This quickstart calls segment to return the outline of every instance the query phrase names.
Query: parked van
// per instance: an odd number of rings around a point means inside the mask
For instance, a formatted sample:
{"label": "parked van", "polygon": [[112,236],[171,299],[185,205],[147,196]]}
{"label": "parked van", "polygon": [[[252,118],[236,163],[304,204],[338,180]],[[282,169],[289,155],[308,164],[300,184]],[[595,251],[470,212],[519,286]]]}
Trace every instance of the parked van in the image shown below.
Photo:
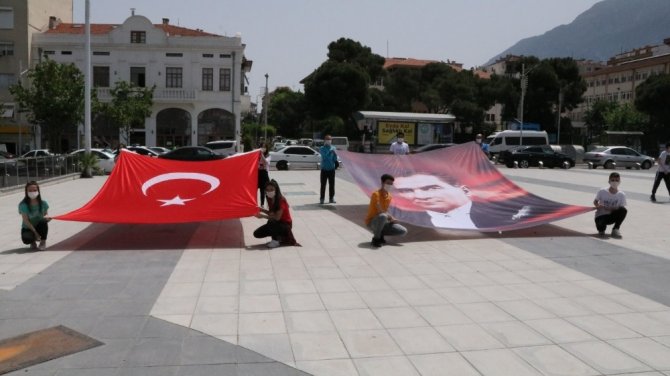
{"label": "parked van", "polygon": [[349,144],[348,137],[340,137],[332,136],[332,146],[339,150],[345,150],[345,151],[349,149]]}
{"label": "parked van", "polygon": [[491,156],[497,155],[502,151],[508,150],[520,145],[521,145],[521,137],[522,139],[523,145],[547,145],[549,144],[547,131],[534,131],[526,130],[522,131],[516,130],[504,130],[506,131],[497,132],[487,137],[484,142],[489,144],[489,152]]}
{"label": "parked van", "polygon": [[232,155],[236,153],[236,149],[237,143],[235,140],[219,140],[217,141],[212,141],[205,144],[205,146],[209,148],[217,154],[226,156],[227,157]]}

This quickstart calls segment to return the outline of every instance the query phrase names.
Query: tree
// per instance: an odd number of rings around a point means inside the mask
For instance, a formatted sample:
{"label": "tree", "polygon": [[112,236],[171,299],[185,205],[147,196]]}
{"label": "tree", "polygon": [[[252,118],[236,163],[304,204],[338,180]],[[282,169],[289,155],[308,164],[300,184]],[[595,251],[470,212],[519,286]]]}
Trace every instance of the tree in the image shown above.
{"label": "tree", "polygon": [[155,86],[151,88],[139,87],[131,83],[124,81],[117,81],[114,86],[110,91],[112,97],[112,101],[101,105],[103,111],[123,132],[126,142],[129,142],[132,129],[144,127],[145,119],[151,115],[151,108],[153,104],[153,94]]}
{"label": "tree", "polygon": [[667,105],[670,103],[670,74],[656,74],[651,76],[636,88],[635,97],[635,105],[636,109],[648,115],[650,120],[649,132],[652,137],[658,140],[666,140],[670,138],[670,106]]}
{"label": "tree", "polygon": [[284,136],[295,138],[301,136],[304,123],[307,116],[307,106],[304,94],[300,92],[295,92],[287,87],[279,87],[270,96],[270,103],[268,107],[268,116],[269,122],[276,126],[279,133]]}
{"label": "tree", "polygon": [[359,66],[349,63],[340,63],[332,61],[327,61],[316,70],[305,84],[305,97],[312,115],[316,119],[322,119],[332,115],[338,116],[344,121],[348,120],[353,112],[360,110],[368,101],[368,87],[369,83],[367,74]]}
{"label": "tree", "polygon": [[598,100],[586,111],[584,120],[587,126],[587,143],[592,143],[593,139],[598,140],[603,131],[606,129],[607,120],[606,119],[608,113],[616,107],[616,103],[604,100]]}
{"label": "tree", "polygon": [[373,53],[369,47],[361,45],[359,42],[345,38],[341,38],[336,41],[330,43],[328,47],[328,57],[330,61],[341,63],[348,63],[356,65],[363,69],[367,74],[369,82],[374,82],[385,74],[383,68],[385,60],[382,56]]}
{"label": "tree", "polygon": [[638,111],[629,103],[625,103],[623,104],[614,106],[605,113],[605,120],[609,130],[620,131],[647,131],[648,120],[648,116]]}
{"label": "tree", "polygon": [[57,152],[63,152],[61,145],[62,136],[65,131],[74,131],[83,120],[84,110],[84,78],[82,72],[73,64],[63,64],[47,59],[38,64],[28,72],[27,76],[31,86],[25,87],[20,83],[10,86],[9,90],[22,110],[27,112],[29,121],[41,126],[46,135],[48,147]]}

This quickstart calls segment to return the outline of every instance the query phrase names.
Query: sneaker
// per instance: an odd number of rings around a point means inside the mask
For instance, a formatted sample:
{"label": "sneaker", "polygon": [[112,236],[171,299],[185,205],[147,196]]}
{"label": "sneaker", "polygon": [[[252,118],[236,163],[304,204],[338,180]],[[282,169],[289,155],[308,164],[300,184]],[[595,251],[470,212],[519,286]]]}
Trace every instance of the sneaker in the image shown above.
{"label": "sneaker", "polygon": [[598,231],[598,236],[602,238],[605,238],[606,234],[605,236],[605,231]]}
{"label": "sneaker", "polygon": [[619,239],[623,237],[621,235],[619,229],[613,229],[611,235],[613,238],[617,238]]}
{"label": "sneaker", "polygon": [[380,239],[380,243],[384,245],[387,244],[387,243],[383,235],[382,235]]}
{"label": "sneaker", "polygon": [[30,243],[30,249],[33,250],[37,249],[37,246],[36,241],[35,243],[34,241]]}
{"label": "sneaker", "polygon": [[329,201],[330,204],[334,204],[337,202],[333,199],[332,199],[330,200]]}
{"label": "sneaker", "polygon": [[280,242],[276,240],[273,240],[269,242],[265,245],[269,248],[275,248],[280,246]]}
{"label": "sneaker", "polygon": [[654,196],[653,193],[650,197],[650,201],[655,202],[656,202],[655,194]]}
{"label": "sneaker", "polygon": [[322,206],[324,203],[324,199],[320,199],[320,202],[319,202]]}
{"label": "sneaker", "polygon": [[382,244],[381,240],[373,237],[372,241],[371,242],[372,247],[378,248],[382,246]]}
{"label": "sneaker", "polygon": [[38,249],[42,251],[46,250],[47,245],[46,240],[41,240],[39,244]]}

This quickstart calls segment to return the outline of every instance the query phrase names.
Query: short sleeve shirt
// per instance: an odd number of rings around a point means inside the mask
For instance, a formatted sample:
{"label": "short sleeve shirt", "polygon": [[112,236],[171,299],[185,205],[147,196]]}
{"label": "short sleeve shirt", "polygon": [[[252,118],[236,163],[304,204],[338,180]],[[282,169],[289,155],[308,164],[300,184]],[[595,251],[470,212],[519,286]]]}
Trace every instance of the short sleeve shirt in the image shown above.
{"label": "short sleeve shirt", "polygon": [[[282,215],[280,219],[281,223],[282,222],[292,223],[292,218],[290,214],[289,207],[289,205],[287,201],[283,196],[280,202],[280,208],[282,211]],[[272,199],[268,198],[268,207],[272,207],[273,203],[270,202],[274,200]]]}
{"label": "short sleeve shirt", "polygon": [[392,198],[391,194],[387,192],[384,196],[380,189],[372,193],[368,209],[367,215],[365,221],[366,225],[369,225],[372,219],[381,213],[377,207],[381,207],[383,213],[387,211],[389,206]]}
{"label": "short sleeve shirt", "polygon": [[[595,200],[600,202],[607,207],[617,208],[626,206],[626,197],[625,193],[621,191],[617,191],[617,193],[613,194],[609,191],[609,188],[603,188],[598,191]],[[604,208],[597,208],[595,215],[597,218],[598,216],[610,214],[612,210]]]}
{"label": "short sleeve shirt", "polygon": [[[36,226],[44,217],[47,212],[49,207],[48,203],[44,200],[41,201],[42,204],[40,209],[40,204],[30,205],[22,201],[19,205],[19,214],[27,214],[29,220],[33,226]],[[22,228],[27,228],[23,222],[22,223]]]}

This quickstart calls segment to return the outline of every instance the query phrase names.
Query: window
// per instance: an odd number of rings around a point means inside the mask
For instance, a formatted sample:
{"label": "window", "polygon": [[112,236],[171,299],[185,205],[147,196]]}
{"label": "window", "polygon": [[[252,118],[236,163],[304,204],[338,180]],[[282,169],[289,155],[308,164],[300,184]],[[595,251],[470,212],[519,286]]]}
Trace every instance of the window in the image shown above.
{"label": "window", "polygon": [[0,29],[13,29],[14,27],[14,15],[13,8],[9,7],[0,7]]}
{"label": "window", "polygon": [[93,55],[96,56],[109,56],[110,54],[110,52],[108,51],[93,51]]}
{"label": "window", "polygon": [[61,51],[61,55],[72,55],[72,51]]}
{"label": "window", "polygon": [[55,53],[55,51],[51,50],[45,50],[44,52],[43,50],[43,55],[54,55]]}
{"label": "window", "polygon": [[205,91],[212,91],[213,89],[213,68],[203,68],[202,71],[202,90]]}
{"label": "window", "polygon": [[229,68],[222,68],[219,73],[220,77],[219,88],[220,91],[230,91],[231,89],[231,69]]}
{"label": "window", "polygon": [[166,67],[166,88],[182,88],[182,67]]}
{"label": "window", "polygon": [[202,57],[205,58],[213,58],[214,55],[212,54],[202,54]]}
{"label": "window", "polygon": [[10,56],[14,55],[14,43],[10,41],[3,41],[1,42],[0,43],[0,56]]}
{"label": "window", "polygon": [[231,55],[229,54],[220,54],[219,57],[222,58],[231,58]]}
{"label": "window", "polygon": [[146,77],[145,68],[143,67],[131,67],[130,70],[130,81],[136,86],[141,87],[145,87],[146,85]]}
{"label": "window", "polygon": [[93,85],[96,87],[110,87],[110,68],[107,66],[93,66]]}
{"label": "window", "polygon": [[166,53],[165,56],[168,57],[183,57],[183,53]]}
{"label": "window", "polygon": [[131,31],[130,38],[130,43],[137,44],[145,44],[146,42],[146,32],[144,31]]}
{"label": "window", "polygon": [[16,83],[16,79],[14,74],[4,74],[0,73],[0,88],[5,89],[12,85]]}

